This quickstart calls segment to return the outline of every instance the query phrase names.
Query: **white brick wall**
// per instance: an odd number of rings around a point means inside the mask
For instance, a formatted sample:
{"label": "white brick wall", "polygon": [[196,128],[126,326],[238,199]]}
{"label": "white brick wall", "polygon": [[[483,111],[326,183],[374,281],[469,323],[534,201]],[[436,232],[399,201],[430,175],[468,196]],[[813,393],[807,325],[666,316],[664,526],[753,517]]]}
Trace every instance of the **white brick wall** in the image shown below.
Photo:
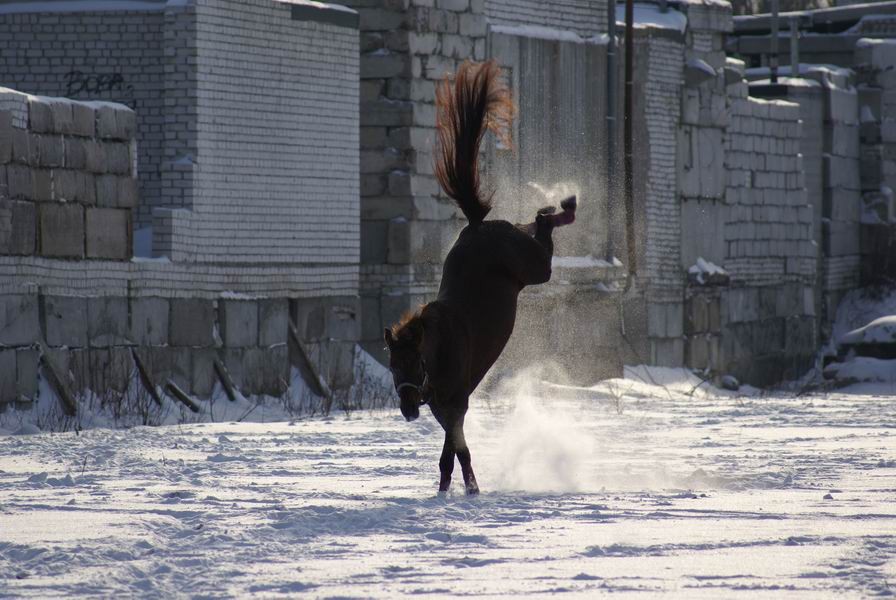
{"label": "white brick wall", "polygon": [[43,293],[49,295],[76,296],[143,296],[215,299],[232,292],[253,297],[279,297],[300,298],[330,296],[357,296],[357,265],[335,265],[322,269],[315,265],[223,265],[175,263],[156,261],[75,261],[30,257],[0,257],[0,294]]}
{"label": "white brick wall", "polygon": [[607,32],[607,0],[486,0],[485,7],[487,17],[492,25],[531,25],[571,31],[585,37],[589,37]]}
{"label": "white brick wall", "polygon": [[197,5],[197,154],[195,158],[191,261],[256,262],[357,263],[359,254],[358,121],[359,54],[357,29],[291,19],[289,4],[265,0],[240,1],[200,0]]}
{"label": "white brick wall", "polygon": [[724,236],[727,247],[727,256],[724,264],[734,283],[750,285],[777,285],[787,282],[800,282],[812,286],[815,278],[815,261],[818,250],[812,231],[813,213],[807,202],[800,149],[802,132],[798,105],[787,102],[731,97],[730,102],[730,120],[725,135],[725,165],[727,173],[726,203],[729,207]]}
{"label": "white brick wall", "polygon": [[684,56],[682,43],[665,37],[650,37],[648,43],[649,76],[645,89],[645,104],[648,139],[646,145],[649,150],[649,163],[646,186],[646,223],[647,229],[646,266],[648,282],[648,297],[652,300],[681,301],[684,278],[680,265],[681,221],[679,200],[677,196],[677,137]]}

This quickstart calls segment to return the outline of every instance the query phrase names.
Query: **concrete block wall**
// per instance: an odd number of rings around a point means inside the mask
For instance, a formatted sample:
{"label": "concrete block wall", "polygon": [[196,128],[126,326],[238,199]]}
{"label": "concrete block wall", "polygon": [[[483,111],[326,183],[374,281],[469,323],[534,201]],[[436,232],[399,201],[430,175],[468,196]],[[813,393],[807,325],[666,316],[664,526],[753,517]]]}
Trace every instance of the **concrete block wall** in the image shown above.
{"label": "concrete block wall", "polygon": [[[89,390],[99,394],[124,391],[136,371],[131,352],[135,352],[158,387],[170,380],[191,396],[209,397],[220,380],[215,369],[215,360],[226,367],[233,385],[245,395],[256,394],[280,395],[285,391],[291,367],[303,364],[303,360],[288,343],[289,322],[295,323],[306,354],[332,390],[347,389],[353,382],[355,346],[359,336],[360,316],[357,296],[260,298],[229,292],[204,293],[194,290],[186,297],[171,295],[184,290],[142,290],[131,280],[115,281],[120,274],[113,271],[104,273],[110,285],[81,290],[37,284],[50,280],[23,282],[24,277],[9,276],[14,285],[0,291],[0,382],[0,410],[10,403],[28,404],[37,394],[38,363],[42,355],[51,362],[71,392],[79,394]],[[83,268],[97,278],[103,274],[89,261],[82,261]],[[89,296],[73,295],[85,291]]]}
{"label": "concrete block wall", "polygon": [[[136,131],[143,121],[124,105],[36,97],[5,90],[0,93],[0,372],[0,407],[34,398],[41,356],[52,363],[72,392],[120,393],[132,378],[135,352],[160,387],[169,379],[196,397],[210,394],[215,380],[214,363],[221,361],[243,394],[280,394],[291,368],[304,360],[286,344],[289,320],[297,323],[305,352],[332,390],[352,384],[354,348],[360,334],[360,304],[358,296],[357,165],[350,157],[357,154],[357,28],[346,11],[272,2],[255,8],[277,8],[276,17],[286,22],[280,42],[299,44],[257,60],[263,64],[271,55],[299,69],[281,85],[275,81],[255,95],[271,103],[264,111],[254,111],[243,87],[231,90],[219,79],[229,72],[240,84],[246,78],[226,69],[242,62],[235,55],[215,51],[214,30],[244,41],[243,53],[250,55],[251,41],[268,43],[273,23],[271,10],[242,15],[245,4],[184,3],[165,13],[166,39],[172,42],[163,74],[178,85],[178,100],[166,105],[165,153],[171,176],[161,184],[173,206],[154,206],[153,220],[169,247],[202,260],[185,262],[131,260],[131,212],[138,204]],[[242,172],[220,157],[235,156],[230,139],[214,138],[222,131],[248,148],[263,139],[283,156],[258,151],[254,163],[243,148],[241,168],[293,173],[295,158],[319,178],[271,176],[252,187],[259,205],[212,205],[213,194],[198,189]],[[251,241],[260,252],[228,261],[248,247],[236,244],[233,254],[197,253],[196,235],[217,229],[217,239],[240,239],[236,230],[277,231],[267,224],[288,220],[287,206],[298,225],[283,239],[256,238]],[[252,127],[280,115],[279,125],[304,124],[285,149],[270,141],[268,131]],[[316,97],[323,109],[302,113],[305,100]],[[339,24],[307,18],[337,12]],[[342,56],[315,47],[341,43]],[[206,181],[200,177],[200,150],[206,151]],[[327,152],[328,143],[337,143],[340,162]],[[57,18],[64,21],[77,3],[69,3]],[[108,32],[107,25],[85,22],[81,26]],[[42,24],[43,16],[29,16],[28,25]],[[200,65],[202,57],[225,62]],[[110,16],[109,24],[130,30]],[[219,130],[212,118],[228,122]],[[29,28],[9,28],[24,35]]]}
{"label": "concrete block wall", "polygon": [[138,200],[135,166],[135,113],[125,106],[109,103],[76,103],[66,99],[35,96],[0,87],[0,254],[71,259],[102,259],[125,260],[131,257],[132,214]]}
{"label": "concrete block wall", "polygon": [[432,162],[435,137],[435,89],[439,81],[466,59],[484,60],[486,27],[483,2],[475,0],[413,0],[404,4],[383,0],[373,2],[353,0],[345,3],[359,11],[361,35],[361,138],[360,177],[361,209],[360,241],[361,279],[364,312],[363,347],[383,360],[382,330],[405,312],[432,298],[438,289],[441,261],[464,223],[454,205],[442,195],[434,176]]}
{"label": "concrete block wall", "polygon": [[46,4],[35,4],[33,9],[26,3],[7,3],[0,5],[0,85],[27,93],[84,100],[103,100],[126,104],[137,112],[136,132],[140,150],[137,166],[139,176],[138,185],[141,204],[134,216],[138,228],[151,222],[151,208],[161,203],[166,100],[163,64],[163,29],[168,3],[148,3],[140,10],[97,10],[99,3],[90,10],[80,8],[68,10],[65,3],[55,3],[54,11],[45,10]]}
{"label": "concrete block wall", "polygon": [[851,81],[838,78],[831,78],[822,81],[825,94],[824,130],[825,134],[822,176],[823,186],[823,209],[822,248],[825,259],[822,286],[824,296],[823,307],[823,319],[826,323],[832,320],[840,300],[845,293],[859,286],[861,270],[860,227],[862,203],[860,164],[858,93]]}
{"label": "concrete block wall", "polygon": [[[606,123],[607,103],[606,95],[607,39],[583,38],[569,31],[562,37],[537,37],[538,33],[524,27],[491,26],[488,41],[489,53],[501,66],[518,108],[518,115],[513,127],[513,148],[505,148],[489,135],[483,152],[486,162],[485,186],[494,193],[491,217],[518,223],[532,222],[537,210],[551,202],[557,203],[564,195],[575,193],[579,203],[575,227],[558,231],[554,238],[555,255],[606,257],[612,210],[608,197],[606,155],[602,152],[608,132]],[[536,185],[552,196],[539,192]]]}
{"label": "concrete block wall", "polygon": [[888,39],[861,39],[856,46],[855,65],[859,106],[860,180],[862,192],[861,223],[862,285],[871,285],[896,279],[896,200],[893,193],[896,188],[896,77],[893,73],[893,66],[896,62],[896,41]]}
{"label": "concrete block wall", "polygon": [[[727,258],[727,239],[724,224],[728,219],[729,205],[726,201],[727,172],[725,136],[731,120],[723,43],[724,34],[732,28],[730,8],[719,5],[704,5],[694,3],[687,7],[688,26],[685,36],[684,61],[684,83],[680,93],[680,111],[678,115],[677,194],[680,201],[680,247],[675,255],[678,278],[682,285],[695,282],[688,275],[688,269],[700,259],[722,266]],[[683,347],[678,362],[692,368],[713,369],[721,367],[719,305],[720,290],[691,285],[684,288],[680,303],[669,303],[661,307],[650,306],[648,328]]]}

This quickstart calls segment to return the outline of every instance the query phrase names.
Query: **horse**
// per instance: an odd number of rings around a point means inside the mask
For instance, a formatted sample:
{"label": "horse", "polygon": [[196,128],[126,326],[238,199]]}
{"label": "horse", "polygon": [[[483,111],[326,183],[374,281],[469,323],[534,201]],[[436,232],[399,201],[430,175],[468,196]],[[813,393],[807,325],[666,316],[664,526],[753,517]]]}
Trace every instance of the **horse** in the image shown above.
{"label": "horse", "polygon": [[575,221],[576,196],[563,200],[559,214],[553,206],[538,210],[533,224],[515,225],[503,220],[484,220],[491,208],[491,198],[480,191],[479,152],[485,133],[491,130],[509,146],[509,127],[515,110],[509,90],[501,81],[497,62],[473,63],[466,60],[452,77],[446,76],[436,89],[437,145],[434,161],[435,176],[446,195],[454,200],[468,221],[445,259],[437,299],[403,316],[399,322],[383,331],[389,355],[389,366],[404,418],[411,422],[419,416],[420,405],[427,404],[446,434],[439,464],[440,473],[439,492],[448,492],[456,458],[460,464],[467,494],[477,494],[479,489],[471,462],[471,455],[464,436],[464,421],[471,395],[502,352],[514,328],[518,296],[524,287],[549,282],[553,252],[552,229]]}

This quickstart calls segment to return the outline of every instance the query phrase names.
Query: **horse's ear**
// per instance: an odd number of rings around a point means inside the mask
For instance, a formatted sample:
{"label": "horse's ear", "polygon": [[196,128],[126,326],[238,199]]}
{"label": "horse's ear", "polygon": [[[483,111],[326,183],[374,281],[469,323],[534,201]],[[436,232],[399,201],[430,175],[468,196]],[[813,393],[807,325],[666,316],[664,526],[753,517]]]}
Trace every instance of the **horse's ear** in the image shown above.
{"label": "horse's ear", "polygon": [[392,332],[390,328],[384,328],[384,339],[387,346],[391,351],[394,342],[394,338]]}

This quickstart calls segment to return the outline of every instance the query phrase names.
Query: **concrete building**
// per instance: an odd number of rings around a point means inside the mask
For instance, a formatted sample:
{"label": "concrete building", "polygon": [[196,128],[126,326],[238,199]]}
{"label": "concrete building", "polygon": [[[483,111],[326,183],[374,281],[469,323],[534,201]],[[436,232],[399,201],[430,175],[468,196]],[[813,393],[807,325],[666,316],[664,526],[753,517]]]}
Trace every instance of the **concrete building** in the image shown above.
{"label": "concrete building", "polygon": [[[0,195],[0,318],[0,401],[30,398],[41,355],[77,389],[118,388],[135,355],[155,378],[201,397],[222,381],[221,370],[245,393],[280,393],[291,365],[310,369],[336,390],[350,385],[356,343],[382,360],[382,328],[436,295],[442,260],[465,221],[438,188],[432,169],[436,83],[464,60],[498,59],[520,108],[511,150],[488,138],[484,152],[486,184],[495,191],[495,217],[526,223],[540,206],[577,192],[581,206],[576,225],[557,232],[553,281],[522,294],[516,331],[498,369],[556,360],[574,380],[585,382],[620,374],[623,364],[682,366],[762,384],[800,375],[811,365],[842,294],[892,266],[894,157],[893,46],[883,35],[856,38],[841,69],[811,67],[773,87],[747,50],[729,5],[716,0],[637,4],[634,34],[634,243],[630,257],[621,187],[621,6],[614,17],[606,1],[458,0],[352,0],[350,9],[300,0],[128,0],[76,2],[0,3],[0,84],[17,90],[0,93],[0,155],[4,186]],[[881,19],[859,19],[862,26],[882,28]],[[287,346],[291,321],[298,340]]]}
{"label": "concrete building", "polygon": [[[514,366],[559,357],[575,379],[587,381],[620,372],[623,362],[696,367],[714,373],[731,373],[758,384],[798,375],[809,367],[843,292],[859,284],[861,189],[856,95],[839,74],[819,83],[810,77],[793,82],[793,93],[771,97],[762,86],[747,83],[756,74],[725,55],[735,26],[730,6],[716,2],[639,3],[636,7],[635,50],[635,262],[628,260],[623,226],[625,217],[615,175],[620,168],[607,162],[608,119],[612,102],[606,86],[610,42],[606,2],[410,1],[406,6],[385,2],[358,2],[362,35],[362,340],[369,351],[382,356],[380,331],[404,312],[434,296],[441,260],[463,223],[440,195],[431,172],[434,83],[464,59],[496,58],[503,66],[520,108],[515,151],[488,146],[488,178],[496,194],[496,216],[522,222],[546,201],[528,182],[547,188],[563,183],[578,189],[584,210],[575,231],[559,231],[553,282],[525,293],[520,305],[520,324],[504,358]],[[623,280],[632,267],[637,276],[623,295]],[[880,28],[878,20],[868,17],[864,23]]]}
{"label": "concrete building", "polygon": [[[120,388],[134,349],[160,386],[170,379],[186,392],[206,396],[218,380],[215,362],[227,368],[235,386],[246,393],[281,393],[289,378],[288,323],[295,323],[301,352],[334,390],[350,385],[359,325],[358,274],[358,117],[359,59],[357,14],[344,8],[297,1],[175,1],[131,0],[108,2],[4,2],[0,6],[0,85],[8,87],[0,95],[3,155],[2,220],[0,224],[3,319],[0,323],[2,401],[33,395],[37,354],[53,359],[60,373],[70,374],[72,389]],[[59,96],[92,102],[60,101]]]}

